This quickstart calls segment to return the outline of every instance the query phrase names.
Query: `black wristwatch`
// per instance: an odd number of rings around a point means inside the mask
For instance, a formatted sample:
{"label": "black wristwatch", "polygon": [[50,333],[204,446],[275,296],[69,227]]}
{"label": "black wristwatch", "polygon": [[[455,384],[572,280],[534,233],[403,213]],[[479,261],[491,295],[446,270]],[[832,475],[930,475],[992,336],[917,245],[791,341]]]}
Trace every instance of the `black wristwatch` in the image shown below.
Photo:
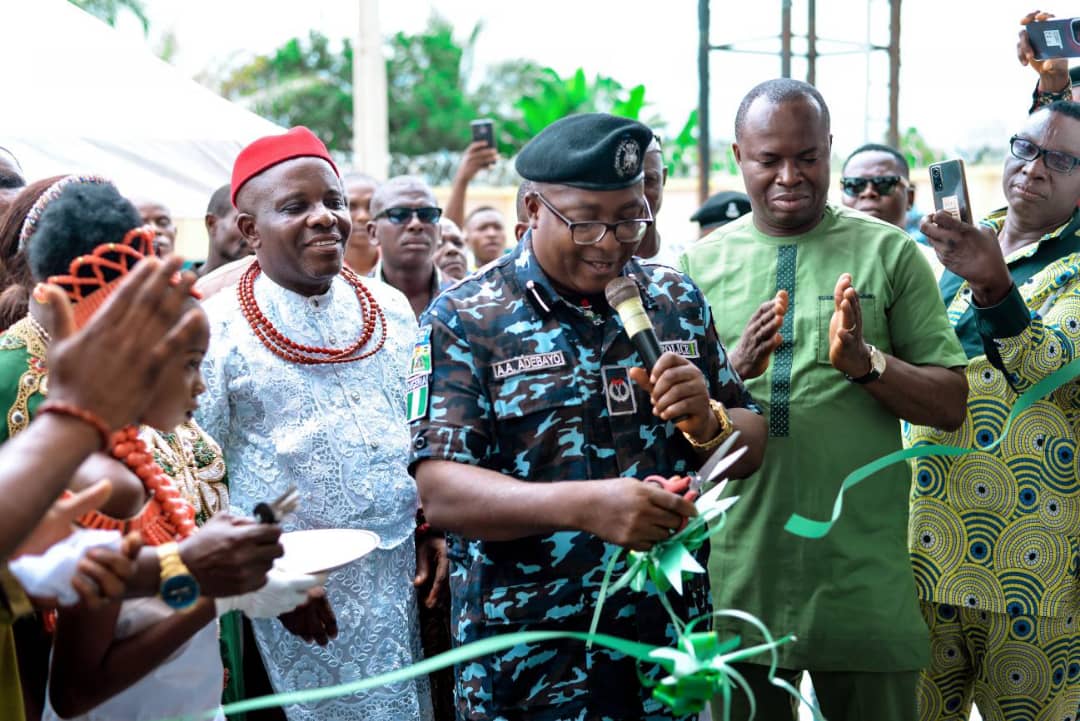
{"label": "black wristwatch", "polygon": [[872,345],[867,344],[870,355],[871,368],[869,372],[859,377],[853,377],[844,373],[846,379],[852,383],[861,384],[865,384],[876,380],[881,376],[885,369],[886,365],[886,357],[882,352]]}

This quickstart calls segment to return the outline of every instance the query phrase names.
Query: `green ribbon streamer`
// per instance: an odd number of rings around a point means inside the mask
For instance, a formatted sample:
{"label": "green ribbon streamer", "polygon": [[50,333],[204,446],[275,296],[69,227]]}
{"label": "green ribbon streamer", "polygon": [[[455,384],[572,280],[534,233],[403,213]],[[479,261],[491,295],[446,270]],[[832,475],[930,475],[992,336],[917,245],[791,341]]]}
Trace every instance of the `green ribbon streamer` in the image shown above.
{"label": "green ribbon streamer", "polygon": [[790,516],[783,529],[794,535],[811,539],[818,539],[827,535],[839,518],[843,505],[843,496],[847,491],[884,468],[909,459],[937,456],[961,456],[980,451],[987,452],[992,451],[1004,440],[1017,417],[1041,399],[1080,376],[1080,357],[1039,381],[1018,397],[997,439],[985,447],[969,448],[936,444],[919,445],[891,453],[856,469],[845,477],[834,502],[831,519],[827,521],[815,520],[796,514]]}
{"label": "green ribbon streamer", "polygon": [[[643,684],[653,689],[653,697],[671,708],[677,716],[701,712],[708,701],[719,692],[729,698],[733,682],[749,695],[752,710],[755,702],[744,680],[730,665],[766,652],[773,654],[769,674],[771,682],[787,691],[814,710],[815,718],[820,718],[817,710],[781,679],[774,678],[777,658],[776,647],[795,639],[790,635],[775,640],[759,620],[741,611],[721,611],[716,614],[736,617],[754,625],[763,635],[765,643],[739,649],[740,637],[734,636],[721,642],[713,631],[680,634],[676,648],[656,647],[604,634],[548,631],[523,631],[477,641],[403,668],[373,677],[328,687],[287,692],[227,704],[221,709],[227,715],[286,705],[308,703],[345,696],[380,686],[401,682],[519,645],[564,639],[573,639],[601,645],[638,660],[659,665],[669,674],[657,682],[642,677]],[[171,719],[167,721],[198,721],[215,717],[217,708],[196,714]]]}

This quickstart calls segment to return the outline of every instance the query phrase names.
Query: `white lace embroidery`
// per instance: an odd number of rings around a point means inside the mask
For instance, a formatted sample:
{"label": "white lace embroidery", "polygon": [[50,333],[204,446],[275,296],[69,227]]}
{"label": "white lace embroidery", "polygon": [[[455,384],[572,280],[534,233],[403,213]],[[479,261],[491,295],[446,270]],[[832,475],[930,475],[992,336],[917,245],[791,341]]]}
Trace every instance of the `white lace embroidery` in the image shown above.
{"label": "white lace embroidery", "polygon": [[[388,327],[385,347],[373,357],[351,363],[328,365],[298,365],[278,359],[255,337],[239,309],[235,291],[225,290],[206,302],[213,334],[203,371],[207,387],[198,416],[201,427],[223,448],[229,475],[231,504],[238,513],[249,514],[256,503],[276,497],[292,482],[303,496],[299,512],[284,523],[285,530],[320,528],[367,528],[381,535],[380,550],[332,574],[326,586],[338,619],[339,637],[325,648],[309,645],[288,633],[275,619],[255,623],[260,650],[274,689],[281,691],[338,684],[400,668],[421,659],[413,578],[415,571],[414,531],[417,491],[407,469],[410,437],[405,414],[405,374],[415,335],[415,319],[404,296],[379,281],[363,279],[385,312]],[[255,282],[255,296],[261,310],[291,340],[309,345],[344,347],[355,341],[362,326],[358,302],[352,289],[339,276],[325,295],[307,298],[279,287],[263,275]],[[356,696],[286,709],[291,721],[394,721],[432,718],[427,678],[367,692]]]}

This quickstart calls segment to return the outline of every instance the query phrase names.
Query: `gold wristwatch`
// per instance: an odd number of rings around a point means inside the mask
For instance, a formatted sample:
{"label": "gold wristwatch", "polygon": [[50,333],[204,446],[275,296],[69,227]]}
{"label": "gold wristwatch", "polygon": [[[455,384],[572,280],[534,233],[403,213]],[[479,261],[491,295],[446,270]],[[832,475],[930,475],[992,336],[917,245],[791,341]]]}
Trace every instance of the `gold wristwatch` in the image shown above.
{"label": "gold wristwatch", "polygon": [[715,400],[709,399],[710,408],[719,424],[719,429],[716,435],[710,440],[703,443],[699,443],[688,434],[683,431],[683,434],[686,439],[696,451],[704,453],[713,451],[726,439],[730,436],[733,430],[733,425],[729,417],[723,404]]}
{"label": "gold wristwatch", "polygon": [[185,611],[190,609],[198,599],[200,595],[200,589],[197,581],[183,562],[180,556],[178,544],[174,541],[156,547],[157,554],[159,559],[161,581],[159,594],[163,601],[171,608],[178,611]]}

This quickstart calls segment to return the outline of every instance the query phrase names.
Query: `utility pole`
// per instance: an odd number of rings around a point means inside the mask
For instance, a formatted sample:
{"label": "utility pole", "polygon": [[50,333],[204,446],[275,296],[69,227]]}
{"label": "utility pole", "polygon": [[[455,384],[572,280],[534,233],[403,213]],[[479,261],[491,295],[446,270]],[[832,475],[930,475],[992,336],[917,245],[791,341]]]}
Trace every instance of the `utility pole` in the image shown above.
{"label": "utility pole", "polygon": [[888,50],[890,70],[889,83],[889,111],[887,137],[887,144],[895,148],[899,148],[899,119],[898,115],[899,97],[901,4],[901,0],[890,0],[890,38]]}
{"label": "utility pole", "polygon": [[378,178],[387,178],[389,171],[387,77],[379,21],[379,11],[378,0],[356,0],[359,14],[353,61],[353,164],[358,170]]}
{"label": "utility pole", "polygon": [[709,113],[709,99],[710,95],[709,78],[710,28],[710,0],[698,0],[699,49],[698,54],[699,93],[698,100],[698,187],[699,206],[704,203],[710,195],[709,178],[711,165],[710,150]]}

